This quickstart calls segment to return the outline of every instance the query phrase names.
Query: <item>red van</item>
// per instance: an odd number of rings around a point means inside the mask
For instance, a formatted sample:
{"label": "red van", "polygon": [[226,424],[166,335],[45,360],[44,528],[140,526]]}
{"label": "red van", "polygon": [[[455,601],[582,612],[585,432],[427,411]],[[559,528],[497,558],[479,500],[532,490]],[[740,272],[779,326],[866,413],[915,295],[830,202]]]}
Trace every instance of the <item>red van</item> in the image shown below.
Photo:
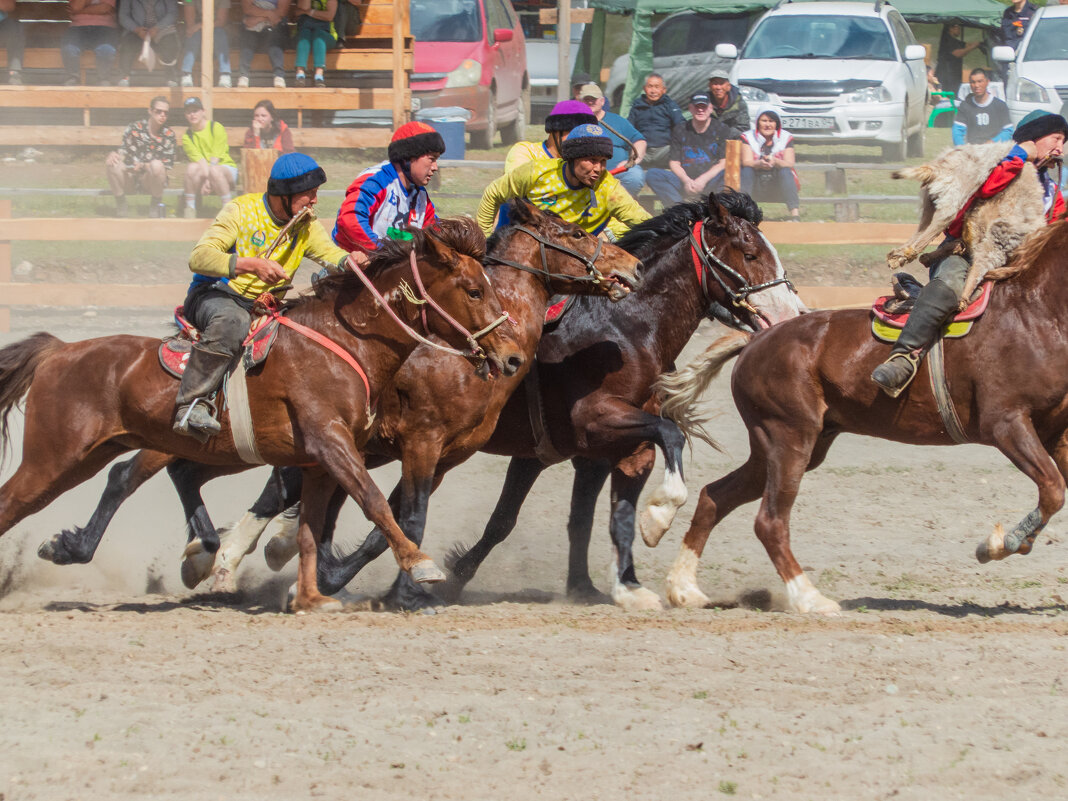
{"label": "red van", "polygon": [[504,144],[511,144],[523,138],[530,110],[530,89],[524,37],[518,16],[509,0],[410,0],[410,26],[414,41],[414,71],[411,77],[413,104],[416,110],[437,107],[463,107],[472,113],[466,125],[472,148],[489,149],[499,129]]}

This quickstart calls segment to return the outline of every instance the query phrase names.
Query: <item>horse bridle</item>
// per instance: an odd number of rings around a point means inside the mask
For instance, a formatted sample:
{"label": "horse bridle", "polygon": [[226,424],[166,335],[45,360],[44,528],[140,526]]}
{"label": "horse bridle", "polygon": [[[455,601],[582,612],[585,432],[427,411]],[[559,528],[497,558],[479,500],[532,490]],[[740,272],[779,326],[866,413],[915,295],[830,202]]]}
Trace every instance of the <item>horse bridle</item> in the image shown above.
{"label": "horse bridle", "polygon": [[[600,238],[596,238],[596,247],[593,256],[589,257],[577,251],[542,237],[539,233],[520,225],[514,225],[511,227],[530,236],[538,242],[542,268],[538,269],[518,262],[487,254],[484,260],[502,264],[536,275],[541,276],[546,287],[551,292],[551,281],[556,278],[578,284],[590,283],[600,287],[606,280],[604,275],[597,268],[595,264],[600,255],[603,243]],[[549,272],[546,248],[553,249],[575,258],[586,266],[587,276],[574,276]]]}
{"label": "horse bridle", "polygon": [[[717,302],[709,294],[706,276],[711,275],[719,285],[734,309],[743,309],[755,316],[769,322],[764,314],[754,307],[748,300],[749,296],[761,291],[785,284],[792,292],[797,293],[791,281],[786,276],[754,285],[749,283],[740,273],[720,259],[704,241],[703,236],[704,220],[697,222],[689,232],[689,236],[695,264],[700,260],[699,281],[705,300],[710,304]],[[729,285],[721,273],[725,274],[739,285],[737,289]],[[744,324],[733,311],[727,309],[734,321],[740,324]],[[710,261],[714,263],[719,270],[714,270]]]}

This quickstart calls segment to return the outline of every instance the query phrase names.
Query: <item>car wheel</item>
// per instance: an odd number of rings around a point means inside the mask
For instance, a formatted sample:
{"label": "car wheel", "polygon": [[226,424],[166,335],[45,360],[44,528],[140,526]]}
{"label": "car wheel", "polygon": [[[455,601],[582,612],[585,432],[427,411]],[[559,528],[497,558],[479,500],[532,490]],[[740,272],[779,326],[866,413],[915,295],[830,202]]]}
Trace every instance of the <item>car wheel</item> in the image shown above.
{"label": "car wheel", "polygon": [[472,148],[487,150],[493,148],[493,141],[497,132],[497,101],[495,93],[491,93],[487,109],[486,118],[486,127],[480,131],[472,131],[470,139]]}
{"label": "car wheel", "polygon": [[511,123],[501,126],[501,138],[503,144],[510,145],[523,140],[530,115],[531,92],[529,86],[523,90],[519,100],[517,115]]}
{"label": "car wheel", "polygon": [[924,143],[925,145],[924,129],[921,128],[918,132],[908,137],[907,142],[906,155],[910,158],[922,158],[924,155]]}

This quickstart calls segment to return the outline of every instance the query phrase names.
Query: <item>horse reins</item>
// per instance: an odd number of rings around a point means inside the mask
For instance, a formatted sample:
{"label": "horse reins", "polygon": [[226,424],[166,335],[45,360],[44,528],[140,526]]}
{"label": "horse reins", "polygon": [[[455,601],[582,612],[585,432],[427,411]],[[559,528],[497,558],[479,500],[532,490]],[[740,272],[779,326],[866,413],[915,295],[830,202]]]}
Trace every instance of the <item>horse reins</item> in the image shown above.
{"label": "horse reins", "polygon": [[[697,277],[706,301],[710,303],[714,302],[709,293],[706,276],[711,275],[723,290],[733,307],[743,309],[767,322],[766,316],[753,306],[748,299],[750,295],[776,286],[785,284],[792,292],[797,292],[791,281],[785,277],[777,278],[755,285],[750,284],[743,276],[719,258],[703,241],[703,232],[704,220],[696,223],[689,233],[692,253]],[[731,287],[717,270],[713,269],[710,261],[740,286],[737,290]]]}
{"label": "horse reins", "polygon": [[[506,265],[536,275],[541,276],[546,287],[551,292],[550,282],[554,279],[562,279],[576,284],[591,283],[595,286],[600,286],[606,282],[605,276],[597,269],[595,262],[599,258],[603,243],[600,238],[596,238],[596,247],[592,258],[586,255],[551,241],[541,236],[537,232],[520,225],[514,225],[513,228],[530,236],[538,242],[542,269],[537,269],[521,263],[489,254],[485,258],[485,260]],[[575,258],[586,266],[587,276],[574,276],[549,272],[546,249],[553,249]]]}

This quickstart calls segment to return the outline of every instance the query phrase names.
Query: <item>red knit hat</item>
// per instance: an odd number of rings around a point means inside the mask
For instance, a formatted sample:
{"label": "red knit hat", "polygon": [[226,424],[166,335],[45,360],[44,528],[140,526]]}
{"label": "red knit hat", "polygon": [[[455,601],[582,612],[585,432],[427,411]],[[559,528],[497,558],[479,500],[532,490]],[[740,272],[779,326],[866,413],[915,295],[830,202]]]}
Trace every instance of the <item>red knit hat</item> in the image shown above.
{"label": "red knit hat", "polygon": [[411,161],[429,153],[443,154],[445,150],[445,144],[443,138],[436,130],[426,123],[418,121],[412,121],[400,126],[393,135],[388,150],[388,157],[391,162],[398,162]]}

